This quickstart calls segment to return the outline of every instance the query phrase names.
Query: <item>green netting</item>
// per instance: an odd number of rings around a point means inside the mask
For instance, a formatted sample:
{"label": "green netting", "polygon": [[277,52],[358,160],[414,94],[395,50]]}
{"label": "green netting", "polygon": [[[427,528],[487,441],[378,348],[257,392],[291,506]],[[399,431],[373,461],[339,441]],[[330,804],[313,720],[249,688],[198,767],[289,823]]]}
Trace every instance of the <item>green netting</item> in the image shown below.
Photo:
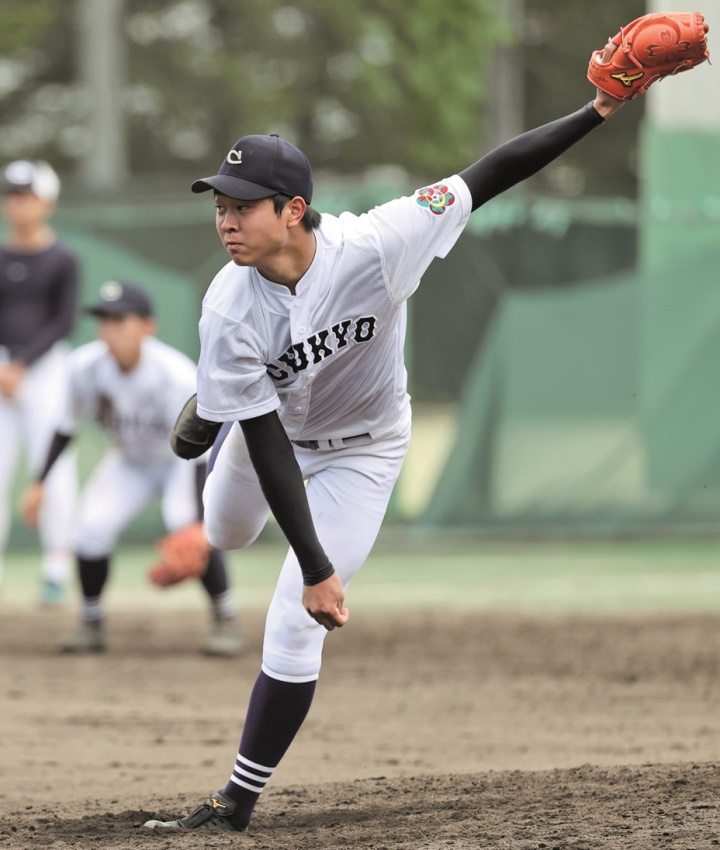
{"label": "green netting", "polygon": [[720,369],[720,291],[714,281],[720,250],[681,259],[666,268],[559,291],[506,294],[493,326],[476,357],[463,394],[457,440],[435,492],[419,524],[429,526],[517,527],[633,530],[691,525],[720,527],[720,397],[715,386]]}
{"label": "green netting", "polygon": [[[82,289],[82,303],[89,303],[96,300],[99,286],[105,280],[119,278],[135,281],[152,294],[155,306],[159,338],[196,359],[199,347],[197,326],[200,313],[200,304],[194,279],[189,275],[152,261],[107,239],[82,232],[63,230],[61,234],[63,241],[77,253],[81,263]],[[95,321],[81,314],[73,338],[76,345],[95,337]]]}

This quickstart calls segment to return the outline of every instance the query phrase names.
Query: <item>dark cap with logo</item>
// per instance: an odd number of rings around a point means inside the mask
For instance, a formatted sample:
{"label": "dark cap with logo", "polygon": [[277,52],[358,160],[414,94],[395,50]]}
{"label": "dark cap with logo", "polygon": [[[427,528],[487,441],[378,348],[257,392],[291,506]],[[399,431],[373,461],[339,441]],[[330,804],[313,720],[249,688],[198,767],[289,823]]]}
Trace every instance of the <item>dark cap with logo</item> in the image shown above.
{"label": "dark cap with logo", "polygon": [[127,281],[117,280],[107,280],[100,286],[99,299],[96,303],[85,308],[85,312],[97,317],[121,317],[129,315],[135,315],[141,317],[151,317],[154,311],[152,300],[148,294],[136,284]]}
{"label": "dark cap with logo", "polygon": [[195,194],[213,189],[231,198],[245,200],[258,200],[279,193],[292,197],[301,196],[309,205],[313,192],[313,182],[311,166],[305,154],[293,145],[276,135],[248,135],[239,139],[224,159],[216,175],[195,181],[190,188]]}

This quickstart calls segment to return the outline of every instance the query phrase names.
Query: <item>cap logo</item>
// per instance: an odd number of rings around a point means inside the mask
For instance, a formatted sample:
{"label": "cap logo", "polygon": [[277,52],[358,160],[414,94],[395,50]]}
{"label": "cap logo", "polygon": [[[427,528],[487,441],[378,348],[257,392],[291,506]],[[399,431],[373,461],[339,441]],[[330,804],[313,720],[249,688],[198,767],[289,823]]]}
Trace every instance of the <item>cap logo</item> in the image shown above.
{"label": "cap logo", "polygon": [[242,164],[242,151],[240,150],[231,149],[227,155],[226,159],[228,163],[233,164]]}
{"label": "cap logo", "polygon": [[107,281],[100,287],[100,295],[103,300],[108,301],[117,301],[122,295],[122,287],[117,281]]}

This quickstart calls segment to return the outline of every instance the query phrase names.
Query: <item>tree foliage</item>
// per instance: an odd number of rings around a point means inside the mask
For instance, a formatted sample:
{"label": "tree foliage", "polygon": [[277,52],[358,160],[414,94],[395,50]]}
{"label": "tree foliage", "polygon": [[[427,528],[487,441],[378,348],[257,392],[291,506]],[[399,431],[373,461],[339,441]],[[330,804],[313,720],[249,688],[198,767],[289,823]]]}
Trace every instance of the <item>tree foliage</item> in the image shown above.
{"label": "tree foliage", "polygon": [[[155,12],[148,11],[148,4],[128,0],[131,84],[151,87],[155,107],[151,113],[133,116],[134,159],[141,168],[157,168],[165,151],[215,167],[218,156],[238,137],[247,133],[278,132],[303,148],[316,166],[346,173],[361,171],[370,164],[394,163],[437,176],[475,154],[480,133],[485,56],[497,34],[492,0],[460,0],[444,5],[432,0],[369,0],[359,8],[329,0],[263,0],[157,3]],[[194,27],[182,38],[163,25],[181,8],[197,16]]]}
{"label": "tree foliage", "polygon": [[[277,132],[304,148],[317,170],[353,175],[385,163],[399,166],[420,179],[433,179],[461,168],[482,153],[484,103],[495,95],[491,62],[495,47],[510,37],[501,21],[499,0],[368,0],[359,6],[319,0],[124,0],[122,39],[126,57],[123,102],[132,174],[144,178],[165,173],[196,175],[216,169],[220,157],[235,139],[246,133]],[[0,157],[44,156],[66,171],[91,152],[87,131],[87,107],[78,75],[76,18],[58,0],[0,0],[0,87]],[[559,11],[545,0],[525,0],[527,18],[516,53],[526,67],[526,125],[533,126],[556,117],[592,98],[585,74],[589,53],[642,7],[642,0],[606,0],[601,4],[566,0]],[[634,135],[640,110],[634,108],[635,118],[619,121],[622,142],[610,147],[605,132],[564,156],[561,168],[549,169],[535,184],[543,190],[572,195],[581,186],[598,192],[621,191],[631,185]]]}
{"label": "tree foliage", "polygon": [[42,154],[57,160],[62,133],[75,122],[74,107],[68,102],[74,98],[75,61],[75,32],[62,4],[48,0],[0,0],[0,120],[4,129],[0,136],[0,155],[6,158]]}

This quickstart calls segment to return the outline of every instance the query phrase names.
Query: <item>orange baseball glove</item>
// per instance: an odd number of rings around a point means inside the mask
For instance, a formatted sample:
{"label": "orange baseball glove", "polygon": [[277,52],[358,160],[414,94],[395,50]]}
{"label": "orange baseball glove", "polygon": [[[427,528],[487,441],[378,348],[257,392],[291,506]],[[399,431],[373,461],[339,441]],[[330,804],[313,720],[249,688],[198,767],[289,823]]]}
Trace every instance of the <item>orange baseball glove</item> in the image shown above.
{"label": "orange baseball glove", "polygon": [[167,587],[183,581],[188,578],[196,578],[202,576],[205,572],[211,547],[205,534],[203,523],[197,522],[187,526],[160,539],[155,546],[161,554],[161,560],[149,569],[148,577],[151,582],[160,587]]}
{"label": "orange baseball glove", "polygon": [[706,35],[708,28],[701,13],[666,13],[662,14],[648,14],[637,19],[621,29],[611,40],[618,46],[610,62],[601,64],[602,50],[594,52],[591,57],[588,70],[588,78],[593,85],[620,100],[629,100],[640,94],[644,94],[652,84],[667,76],[691,69],[709,58]]}

